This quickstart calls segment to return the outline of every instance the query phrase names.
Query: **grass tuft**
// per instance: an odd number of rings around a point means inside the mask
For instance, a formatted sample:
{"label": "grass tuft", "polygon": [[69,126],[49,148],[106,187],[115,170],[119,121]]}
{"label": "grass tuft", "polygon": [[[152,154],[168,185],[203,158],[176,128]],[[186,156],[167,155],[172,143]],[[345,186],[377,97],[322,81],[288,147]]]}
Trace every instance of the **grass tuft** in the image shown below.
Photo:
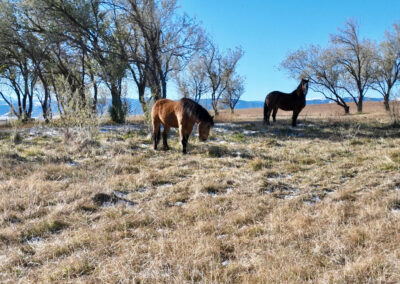
{"label": "grass tuft", "polygon": [[22,233],[21,231],[20,239],[24,241],[33,239],[34,238],[38,238],[46,236],[48,234],[52,234],[57,233],[69,226],[68,225],[68,224],[60,220],[54,219],[56,220],[48,220],[35,223],[28,225],[28,226]]}

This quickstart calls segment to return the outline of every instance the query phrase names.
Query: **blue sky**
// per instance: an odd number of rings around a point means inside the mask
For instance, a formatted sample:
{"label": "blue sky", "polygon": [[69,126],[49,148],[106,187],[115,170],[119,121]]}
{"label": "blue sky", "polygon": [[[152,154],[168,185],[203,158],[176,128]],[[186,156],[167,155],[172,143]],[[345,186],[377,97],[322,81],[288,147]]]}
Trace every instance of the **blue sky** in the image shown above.
{"label": "blue sky", "polygon": [[[330,34],[336,33],[338,28],[343,26],[347,19],[354,18],[360,25],[360,32],[362,37],[366,37],[379,41],[383,39],[385,30],[389,30],[394,22],[400,22],[400,1],[390,0],[363,0],[340,1],[285,0],[279,1],[259,0],[178,0],[181,10],[191,16],[195,16],[205,29],[222,50],[240,45],[245,53],[238,66],[238,72],[246,78],[246,90],[241,99],[248,100],[263,100],[268,92],[275,90],[290,92],[297,86],[298,82],[289,78],[286,72],[278,69],[279,65],[290,51],[313,44],[319,44],[323,46],[328,43]],[[307,98],[318,98],[321,96],[310,92]],[[173,98],[178,98],[172,89],[167,96]],[[371,92],[369,96],[378,96]]]}

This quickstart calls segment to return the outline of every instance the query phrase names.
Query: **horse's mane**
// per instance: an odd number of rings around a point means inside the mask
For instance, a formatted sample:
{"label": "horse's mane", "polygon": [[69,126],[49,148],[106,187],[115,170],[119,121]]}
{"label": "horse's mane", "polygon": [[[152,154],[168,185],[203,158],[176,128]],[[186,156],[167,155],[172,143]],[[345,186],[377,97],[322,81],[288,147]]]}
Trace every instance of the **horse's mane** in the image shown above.
{"label": "horse's mane", "polygon": [[183,112],[190,117],[195,119],[196,120],[204,122],[210,122],[213,127],[214,125],[213,119],[210,115],[206,109],[201,106],[201,105],[190,99],[186,98],[183,98],[179,101],[181,101]]}
{"label": "horse's mane", "polygon": [[304,81],[308,83],[308,80],[304,79],[302,79],[300,83],[296,89],[296,90],[292,92],[292,94],[295,93],[293,94],[300,95],[305,95],[302,88],[302,85]]}

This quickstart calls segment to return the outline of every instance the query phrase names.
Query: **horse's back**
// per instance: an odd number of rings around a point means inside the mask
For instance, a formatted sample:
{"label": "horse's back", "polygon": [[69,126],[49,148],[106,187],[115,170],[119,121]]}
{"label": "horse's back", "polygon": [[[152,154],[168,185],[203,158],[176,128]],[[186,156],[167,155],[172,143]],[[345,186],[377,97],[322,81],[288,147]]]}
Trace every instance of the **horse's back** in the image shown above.
{"label": "horse's back", "polygon": [[265,103],[270,109],[279,108],[285,110],[293,110],[293,106],[292,99],[290,94],[284,93],[277,91],[273,91],[266,96]]}
{"label": "horse's back", "polygon": [[178,113],[179,111],[179,102],[177,102],[167,99],[158,99],[153,106],[152,111],[152,117],[153,121],[155,120],[159,120],[164,126],[177,127],[178,127],[177,111]]}

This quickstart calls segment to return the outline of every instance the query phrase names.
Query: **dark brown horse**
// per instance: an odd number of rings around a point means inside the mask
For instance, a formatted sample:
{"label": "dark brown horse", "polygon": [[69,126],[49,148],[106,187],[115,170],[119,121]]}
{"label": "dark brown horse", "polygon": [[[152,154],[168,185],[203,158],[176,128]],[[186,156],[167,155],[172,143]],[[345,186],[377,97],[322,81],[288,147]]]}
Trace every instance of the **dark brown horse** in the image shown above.
{"label": "dark brown horse", "polygon": [[306,104],[306,96],[308,89],[308,80],[302,79],[299,85],[296,90],[289,94],[287,93],[283,93],[278,91],[274,91],[270,93],[266,96],[264,107],[264,123],[269,124],[269,120],[271,112],[272,111],[273,122],[276,122],[276,115],[279,108],[286,111],[293,111],[292,122],[292,126],[296,127],[296,121],[299,114]]}
{"label": "dark brown horse", "polygon": [[213,117],[200,105],[192,100],[187,98],[183,98],[176,102],[166,99],[161,99],[156,101],[152,109],[152,116],[153,136],[154,148],[156,151],[160,138],[160,124],[163,124],[164,129],[163,134],[163,145],[165,150],[169,149],[167,142],[167,137],[171,127],[179,128],[180,139],[182,144],[182,150],[185,155],[186,151],[186,148],[189,136],[191,134],[194,124],[198,122],[199,138],[202,142],[208,138],[210,130],[214,125]]}

